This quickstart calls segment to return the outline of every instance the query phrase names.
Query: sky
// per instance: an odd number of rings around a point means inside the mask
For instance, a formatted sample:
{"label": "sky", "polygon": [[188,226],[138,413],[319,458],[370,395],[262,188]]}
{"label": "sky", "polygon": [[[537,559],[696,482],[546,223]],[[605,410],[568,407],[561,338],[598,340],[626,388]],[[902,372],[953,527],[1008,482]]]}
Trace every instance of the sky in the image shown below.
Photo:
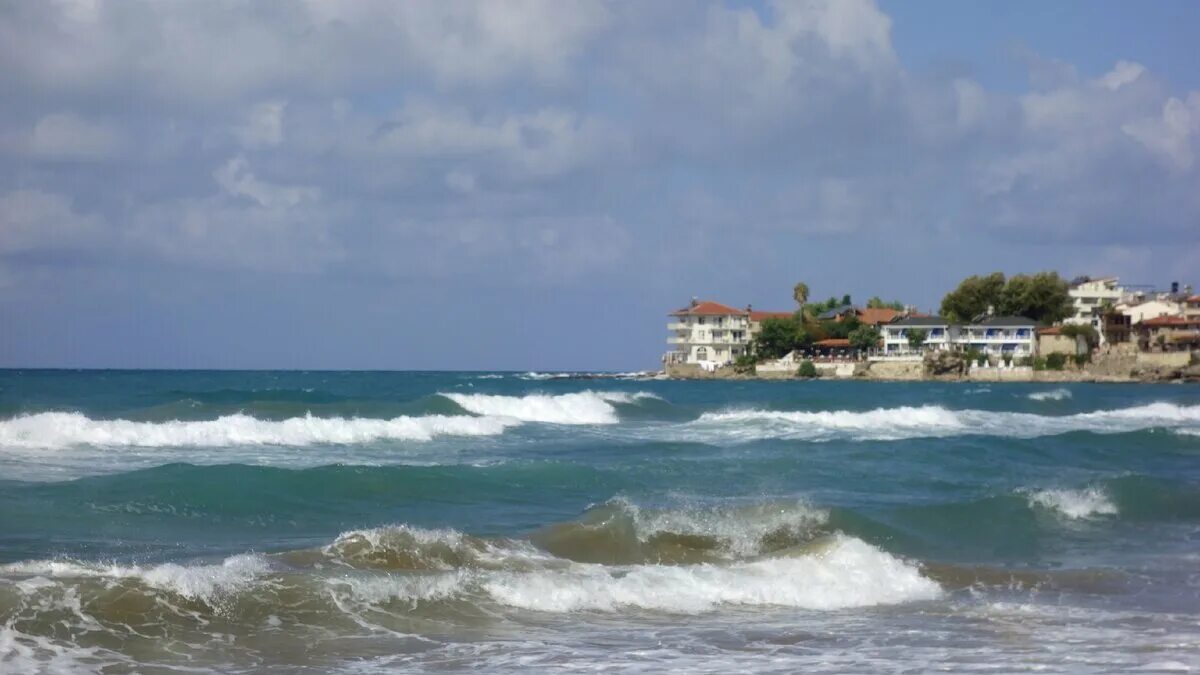
{"label": "sky", "polygon": [[765,309],[792,309],[792,284],[804,280],[816,298],[884,296],[931,310],[963,276],[994,271],[1118,275],[1129,284],[1200,283],[1200,2],[869,0],[703,3],[534,0],[433,2],[295,0],[287,3],[18,0],[0,4],[0,367],[605,370],[655,368],[666,347],[666,314],[696,297]]}

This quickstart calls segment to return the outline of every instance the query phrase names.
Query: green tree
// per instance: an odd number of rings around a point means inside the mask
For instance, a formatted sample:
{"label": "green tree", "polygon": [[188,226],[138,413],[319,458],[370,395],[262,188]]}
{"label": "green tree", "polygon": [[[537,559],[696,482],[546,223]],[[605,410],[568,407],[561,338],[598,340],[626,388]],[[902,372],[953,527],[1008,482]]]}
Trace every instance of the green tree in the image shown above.
{"label": "green tree", "polygon": [[945,295],[941,304],[941,314],[949,320],[959,322],[967,322],[986,312],[989,306],[998,307],[1005,287],[1005,275],[999,271],[985,276],[974,275],[963,280],[956,289]]}
{"label": "green tree", "polygon": [[812,361],[807,359],[802,361],[798,369],[797,374],[799,377],[812,378],[818,377],[819,374],[815,366]]}
{"label": "green tree", "polygon": [[1083,337],[1089,349],[1094,348],[1099,344],[1099,333],[1093,326],[1086,324],[1065,324],[1060,329],[1063,336],[1071,338]]}
{"label": "green tree", "polygon": [[850,294],[845,294],[841,300],[841,305],[852,305],[852,299]]}
{"label": "green tree", "polygon": [[809,296],[809,286],[803,282],[797,282],[793,289],[793,297],[798,306],[800,312],[802,312]]}
{"label": "green tree", "polygon": [[928,331],[921,329],[908,329],[906,336],[907,341],[912,349],[917,350],[923,346],[928,336]]}
{"label": "green tree", "polygon": [[862,324],[856,316],[849,316],[841,321],[829,320],[820,322],[820,331],[825,337],[843,339],[847,337]]}
{"label": "green tree", "polygon": [[759,332],[754,341],[754,350],[759,359],[776,359],[781,357],[805,344],[809,339],[798,321],[794,318],[768,318],[763,321]]}
{"label": "green tree", "polygon": [[1031,275],[1018,275],[1009,279],[1005,285],[996,304],[996,311],[1005,315],[1027,317],[1045,326],[1069,317],[1073,312],[1072,300],[1069,295],[1069,284],[1055,272],[1041,272]]}
{"label": "green tree", "polygon": [[874,296],[867,301],[866,308],[879,309],[892,309],[896,311],[904,311],[904,306],[900,301],[885,302],[879,296]]}
{"label": "green tree", "polygon": [[868,325],[860,325],[848,334],[848,338],[850,341],[851,346],[859,350],[866,351],[877,347],[881,336],[879,331],[875,327]]}

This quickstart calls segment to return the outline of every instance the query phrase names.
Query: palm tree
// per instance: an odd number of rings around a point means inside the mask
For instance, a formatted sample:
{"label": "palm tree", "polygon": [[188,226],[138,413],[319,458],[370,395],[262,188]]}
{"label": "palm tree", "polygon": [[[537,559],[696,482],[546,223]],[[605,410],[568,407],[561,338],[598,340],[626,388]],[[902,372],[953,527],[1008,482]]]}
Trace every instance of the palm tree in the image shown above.
{"label": "palm tree", "polygon": [[803,282],[799,282],[795,284],[793,291],[793,296],[798,305],[800,312],[803,312],[804,305],[809,297],[809,287]]}

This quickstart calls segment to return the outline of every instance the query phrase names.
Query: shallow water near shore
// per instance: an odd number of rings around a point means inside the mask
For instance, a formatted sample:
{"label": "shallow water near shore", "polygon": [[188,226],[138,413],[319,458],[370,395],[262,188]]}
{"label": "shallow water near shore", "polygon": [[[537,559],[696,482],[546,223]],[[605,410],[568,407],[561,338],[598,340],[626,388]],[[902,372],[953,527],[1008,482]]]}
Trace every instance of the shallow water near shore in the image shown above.
{"label": "shallow water near shore", "polygon": [[1200,388],[1173,385],[662,381],[629,374],[469,373],[0,371],[0,672],[312,672],[602,670],[728,672],[1013,672],[1187,672],[1200,666]]}

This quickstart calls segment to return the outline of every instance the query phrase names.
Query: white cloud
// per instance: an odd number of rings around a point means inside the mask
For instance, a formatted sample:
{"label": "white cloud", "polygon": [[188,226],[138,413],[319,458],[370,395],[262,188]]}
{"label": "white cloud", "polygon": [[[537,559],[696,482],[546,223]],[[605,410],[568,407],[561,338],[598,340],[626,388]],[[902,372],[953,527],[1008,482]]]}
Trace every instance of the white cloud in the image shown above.
{"label": "white cloud", "polygon": [[387,85],[406,77],[428,78],[442,86],[488,86],[522,76],[548,84],[565,83],[572,61],[608,23],[608,10],[600,1],[582,0],[566,3],[544,0],[437,2],[393,2],[380,0],[340,3],[312,0],[291,3],[211,2],[164,4],[147,0],[117,2],[32,2],[0,16],[0,55],[7,66],[0,78],[20,80],[34,87],[63,94],[100,94],[118,85],[161,100],[184,102],[221,102],[288,89],[311,93],[353,92],[366,83]]}
{"label": "white cloud", "polygon": [[1103,86],[1111,91],[1115,91],[1124,86],[1131,84],[1143,75],[1146,71],[1145,67],[1137,63],[1122,60],[1117,63],[1114,68],[1100,78],[1099,83]]}
{"label": "white cloud", "polygon": [[1139,141],[1150,151],[1161,157],[1172,167],[1179,170],[1185,170],[1191,168],[1194,161],[1193,138],[1200,135],[1200,92],[1192,92],[1187,98],[1186,102],[1172,96],[1164,105],[1160,116],[1146,118],[1126,123],[1121,126],[1122,131]]}
{"label": "white cloud", "polygon": [[10,254],[42,250],[76,250],[101,243],[104,233],[102,220],[96,216],[82,214],[74,210],[71,197],[37,190],[22,190],[12,191],[0,196],[0,254]]}
{"label": "white cloud", "polygon": [[41,117],[32,128],[28,138],[28,151],[35,156],[48,159],[76,159],[93,160],[109,158],[117,153],[121,148],[121,142],[118,133],[107,125],[89,120],[71,112],[56,112]]}
{"label": "white cloud", "polygon": [[264,208],[273,209],[288,209],[307,201],[315,201],[320,194],[316,188],[307,187],[275,185],[259,179],[250,170],[248,162],[244,157],[238,156],[233,158],[213,172],[213,176],[220,187],[230,196],[249,198]]}
{"label": "white cloud", "polygon": [[250,109],[242,123],[234,129],[234,133],[243,145],[250,148],[279,145],[284,139],[284,113],[287,103],[280,101],[267,101],[258,103]]}
{"label": "white cloud", "polygon": [[[569,172],[586,164],[604,154],[619,155],[624,142],[617,131],[603,121],[559,108],[545,108],[529,113],[508,113],[500,115],[473,115],[466,108],[413,103],[405,107],[372,138],[354,152],[426,159],[474,159],[478,168],[492,167],[493,173],[499,172],[512,179],[514,170],[522,177],[549,177]],[[460,180],[453,186],[460,188],[465,184]]]}

